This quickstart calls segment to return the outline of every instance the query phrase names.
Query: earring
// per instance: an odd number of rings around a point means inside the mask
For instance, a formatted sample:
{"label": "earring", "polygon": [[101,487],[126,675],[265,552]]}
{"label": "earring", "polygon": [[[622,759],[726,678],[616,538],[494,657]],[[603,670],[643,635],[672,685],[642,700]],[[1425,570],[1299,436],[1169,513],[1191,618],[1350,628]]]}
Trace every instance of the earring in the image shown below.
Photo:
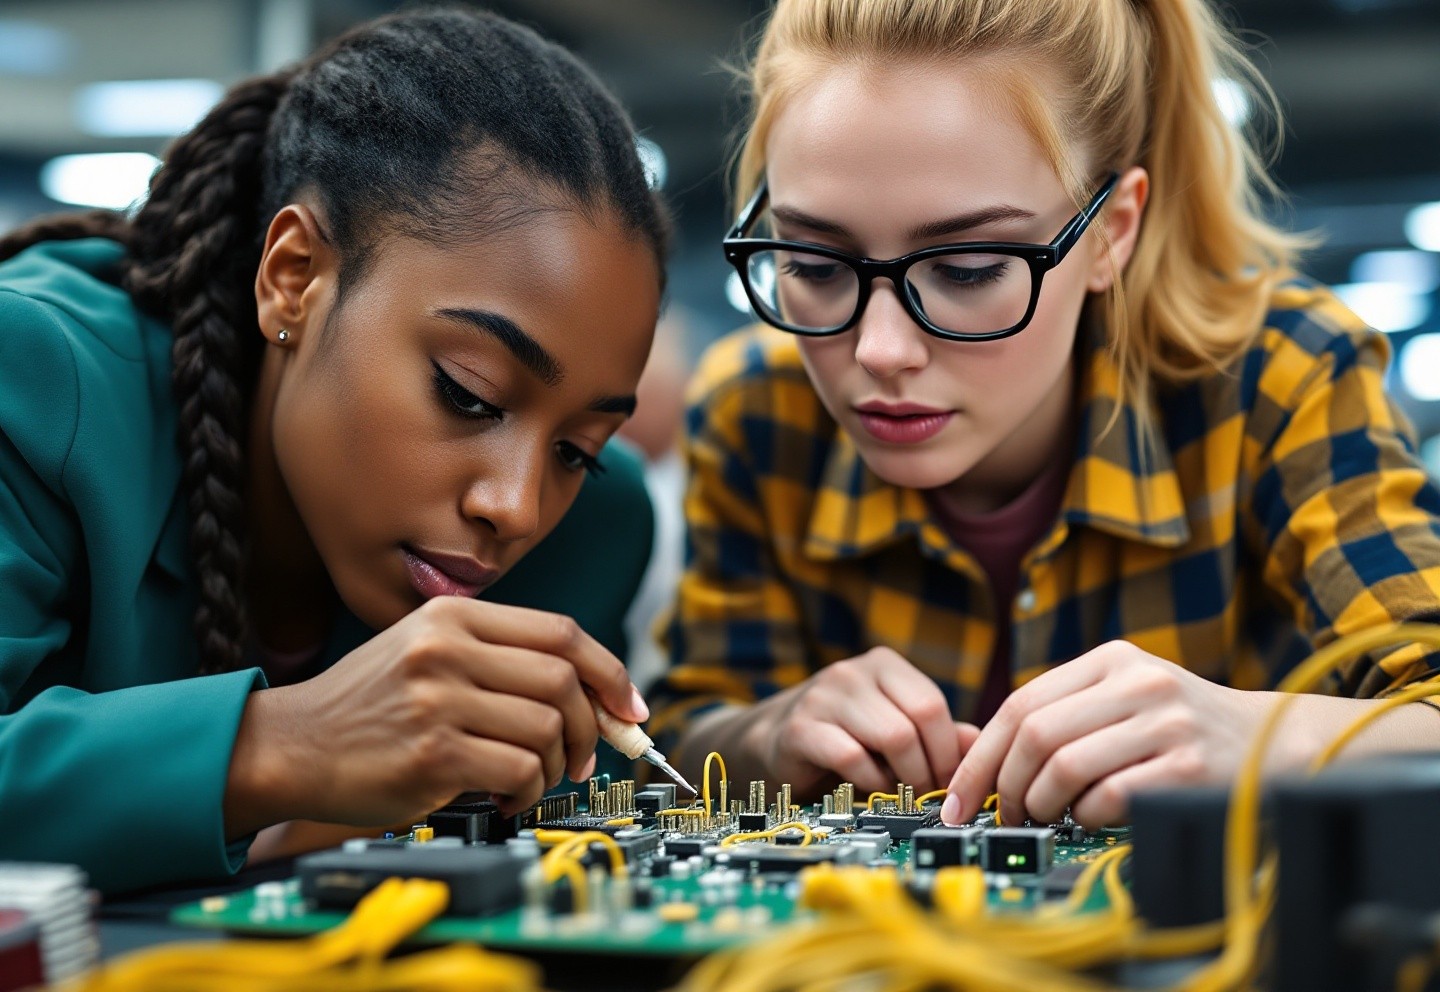
{"label": "earring", "polygon": [[279,343],[283,344],[288,342],[290,336],[288,330],[282,328],[277,335],[277,339]]}

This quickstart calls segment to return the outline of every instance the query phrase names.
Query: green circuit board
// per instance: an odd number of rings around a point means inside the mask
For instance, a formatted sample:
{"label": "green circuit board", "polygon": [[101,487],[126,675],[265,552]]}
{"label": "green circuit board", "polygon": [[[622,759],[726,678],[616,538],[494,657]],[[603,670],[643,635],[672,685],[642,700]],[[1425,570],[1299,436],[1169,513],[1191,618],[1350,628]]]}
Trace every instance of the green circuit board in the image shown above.
{"label": "green circuit board", "polygon": [[[445,915],[415,934],[412,943],[429,945],[468,940],[494,949],[522,952],[609,954],[681,958],[698,956],[774,933],[776,928],[814,915],[799,905],[800,871],[734,859],[731,851],[752,851],[757,859],[781,858],[787,847],[760,850],[755,842],[728,848],[719,842],[739,830],[734,814],[706,819],[707,830],[686,834],[667,829],[664,817],[625,817],[639,822],[609,828],[620,839],[643,842],[629,861],[628,878],[619,881],[592,867],[586,907],[578,912],[533,891],[483,915]],[[1083,865],[1129,836],[1124,829],[1088,835],[1070,823],[1006,830],[985,816],[978,818],[969,839],[981,845],[964,858],[978,865],[987,858],[986,844],[1008,843],[1006,850],[1039,851],[1041,864],[1029,864],[1029,855],[988,851],[987,896],[992,912],[1027,914],[1046,901],[1063,897]],[[171,918],[177,924],[253,935],[298,936],[326,930],[346,919],[346,909],[326,906],[306,894],[299,876],[225,897],[214,897],[178,908]],[[908,830],[907,817],[933,824],[935,814],[913,807],[906,813],[882,804],[876,817],[860,812],[852,829],[818,829],[803,849],[790,837],[789,854],[802,851],[879,871],[894,871],[922,900],[925,881],[936,873],[924,864],[934,857],[913,850],[911,840],[875,838],[880,828],[861,829],[859,821],[888,817],[891,824]],[[430,839],[430,827],[382,842],[388,855],[421,848],[476,846],[452,836]],[[578,803],[546,824],[537,808],[530,821],[544,830],[591,829],[603,822]],[[517,859],[534,861],[540,849],[522,820],[502,843]],[[766,817],[767,825],[784,821],[817,825],[825,815],[821,806],[788,808],[782,818],[777,802]],[[1093,912],[1108,905],[1102,886],[1095,886],[1082,909]],[[358,864],[364,862],[364,841],[348,849]],[[666,853],[684,842],[687,856],[679,859]],[[943,828],[938,839],[948,844]]]}

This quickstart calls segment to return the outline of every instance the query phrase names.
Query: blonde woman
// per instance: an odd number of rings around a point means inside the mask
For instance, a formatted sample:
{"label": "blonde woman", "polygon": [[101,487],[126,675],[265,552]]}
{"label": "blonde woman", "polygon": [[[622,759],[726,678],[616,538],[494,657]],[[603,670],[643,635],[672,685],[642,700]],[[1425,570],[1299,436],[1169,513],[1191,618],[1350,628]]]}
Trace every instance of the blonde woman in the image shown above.
{"label": "blonde woman", "polygon": [[[669,638],[673,659],[657,718],[679,742],[685,762],[718,747],[736,772],[814,793],[841,778],[867,790],[948,788],[943,819],[965,821],[995,789],[1005,820],[1055,821],[1069,807],[1083,825],[1123,821],[1134,790],[1231,776],[1280,676],[1335,636],[1440,609],[1440,498],[1416,460],[1409,430],[1381,389],[1388,346],[1323,288],[1292,269],[1298,242],[1265,222],[1256,205],[1269,183],[1253,149],[1225,120],[1211,92],[1217,76],[1257,79],[1203,0],[780,0],[762,36],[750,76],[754,114],[738,161],[738,220],[724,245],[763,324],[711,349],[691,390],[688,513],[690,553]],[[1382,696],[1432,674],[1436,660],[1411,647],[1363,659],[1292,711],[1273,752],[1276,767],[1296,766]],[[1370,728],[1354,751],[1440,747],[1440,713],[1411,704]]]}

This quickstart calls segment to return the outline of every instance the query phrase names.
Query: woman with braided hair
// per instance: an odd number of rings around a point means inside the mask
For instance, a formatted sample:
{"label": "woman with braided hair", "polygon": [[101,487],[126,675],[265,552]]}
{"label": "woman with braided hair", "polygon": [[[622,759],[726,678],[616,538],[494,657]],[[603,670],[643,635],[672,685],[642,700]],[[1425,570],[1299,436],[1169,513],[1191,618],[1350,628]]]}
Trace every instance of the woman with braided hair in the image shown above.
{"label": "woman with braided hair", "polygon": [[[440,10],[397,15],[358,27],[293,69],[241,83],[170,150],[133,218],[101,212],[43,221],[0,240],[0,698],[0,857],[79,862],[106,891],[235,871],[257,830],[299,820],[373,827],[412,820],[464,791],[486,790],[509,812],[533,803],[548,785],[590,773],[597,736],[590,695],[627,720],[648,716],[610,645],[649,548],[648,508],[633,460],[606,442],[632,411],[662,292],[666,221],[644,177],[626,115],[580,62],[530,31],[485,13]],[[572,538],[565,569],[494,583],[555,528],[570,506],[600,538],[592,551]],[[526,607],[564,602],[575,589],[573,616]]]}

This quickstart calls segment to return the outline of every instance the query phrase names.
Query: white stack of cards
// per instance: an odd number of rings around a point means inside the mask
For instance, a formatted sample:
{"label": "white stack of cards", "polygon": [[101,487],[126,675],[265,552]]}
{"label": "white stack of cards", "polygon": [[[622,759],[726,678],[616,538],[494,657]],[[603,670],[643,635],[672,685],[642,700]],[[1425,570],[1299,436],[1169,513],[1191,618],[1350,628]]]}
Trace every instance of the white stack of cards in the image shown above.
{"label": "white stack of cards", "polygon": [[100,946],[91,911],[92,899],[87,887],[87,875],[77,867],[70,865],[9,862],[0,862],[0,907],[12,907],[25,911],[40,927],[40,945],[46,980],[55,983],[75,976],[94,966],[98,959]]}

